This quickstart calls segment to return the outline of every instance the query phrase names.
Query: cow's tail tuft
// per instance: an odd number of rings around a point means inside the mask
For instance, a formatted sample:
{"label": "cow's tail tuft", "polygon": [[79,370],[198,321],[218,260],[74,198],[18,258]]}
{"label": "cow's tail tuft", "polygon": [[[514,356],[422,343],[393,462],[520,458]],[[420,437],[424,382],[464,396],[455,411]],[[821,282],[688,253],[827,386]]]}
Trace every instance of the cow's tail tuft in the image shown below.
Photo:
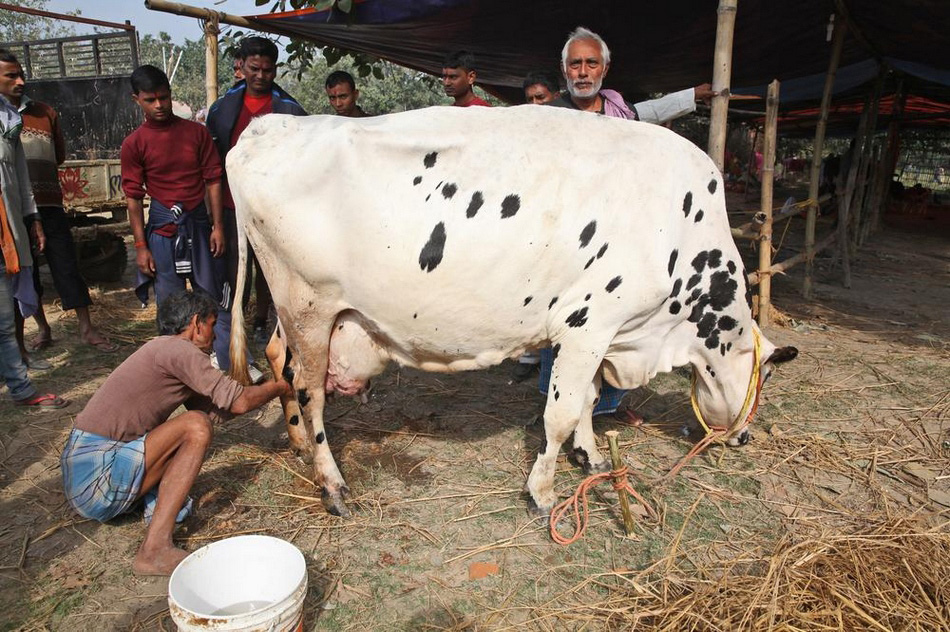
{"label": "cow's tail tuft", "polygon": [[244,290],[247,280],[247,256],[248,246],[241,214],[237,210],[244,205],[236,201],[235,220],[237,232],[238,263],[236,285],[234,289],[232,308],[230,350],[231,366],[229,372],[229,377],[242,384],[247,385],[251,383],[248,369],[247,352],[247,340],[243,310],[243,302]]}

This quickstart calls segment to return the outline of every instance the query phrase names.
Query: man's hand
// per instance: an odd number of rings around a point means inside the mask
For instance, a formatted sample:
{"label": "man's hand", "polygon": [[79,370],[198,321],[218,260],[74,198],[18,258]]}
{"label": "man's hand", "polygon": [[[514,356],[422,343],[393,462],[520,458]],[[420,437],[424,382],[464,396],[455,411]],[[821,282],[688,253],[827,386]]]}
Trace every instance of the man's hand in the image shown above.
{"label": "man's hand", "polygon": [[210,249],[212,256],[216,258],[220,257],[225,253],[226,247],[226,240],[224,235],[223,228],[220,224],[216,224],[212,229],[210,237]]}
{"label": "man's hand", "polygon": [[136,248],[136,263],[140,271],[147,276],[151,277],[155,277],[155,264],[152,254],[148,248],[143,246]]}
{"label": "man's hand", "polygon": [[31,236],[38,252],[44,252],[46,243],[46,236],[38,215],[31,226]]}
{"label": "man's hand", "polygon": [[719,92],[712,90],[711,83],[706,83],[698,85],[694,89],[694,96],[696,101],[702,101],[705,105],[710,105],[712,97],[718,96]]}

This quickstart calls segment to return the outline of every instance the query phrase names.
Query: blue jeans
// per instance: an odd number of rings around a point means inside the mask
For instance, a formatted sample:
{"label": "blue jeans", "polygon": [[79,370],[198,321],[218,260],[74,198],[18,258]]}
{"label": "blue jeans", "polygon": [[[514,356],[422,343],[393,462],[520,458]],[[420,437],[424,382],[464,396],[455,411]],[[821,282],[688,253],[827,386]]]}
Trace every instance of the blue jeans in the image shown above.
{"label": "blue jeans", "polygon": [[[185,277],[176,273],[175,269],[174,246],[175,238],[162,236],[153,232],[148,237],[148,246],[153,256],[156,270],[154,280],[154,287],[156,306],[162,305],[163,301],[176,292],[185,290]],[[231,314],[229,310],[219,309],[214,329],[215,335],[213,346],[221,371],[227,371],[230,367],[230,357],[229,352],[231,325]],[[211,295],[216,297],[217,293],[210,288],[197,287],[192,276],[193,285]],[[249,355],[248,362],[252,361]]]}
{"label": "blue jeans", "polygon": [[22,360],[15,334],[15,315],[13,281],[11,277],[6,274],[5,265],[0,255],[0,371],[13,399],[18,401],[34,397],[38,393],[27,375],[27,367]]}

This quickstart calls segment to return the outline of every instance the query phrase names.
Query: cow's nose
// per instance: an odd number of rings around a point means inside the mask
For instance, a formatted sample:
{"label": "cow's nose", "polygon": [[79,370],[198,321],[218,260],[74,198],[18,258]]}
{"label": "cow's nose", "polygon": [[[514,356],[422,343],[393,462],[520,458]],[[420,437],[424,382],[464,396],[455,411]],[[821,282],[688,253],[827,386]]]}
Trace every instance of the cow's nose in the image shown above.
{"label": "cow's nose", "polygon": [[751,438],[751,432],[747,429],[745,429],[738,435],[737,440],[739,445],[745,445],[749,442]]}

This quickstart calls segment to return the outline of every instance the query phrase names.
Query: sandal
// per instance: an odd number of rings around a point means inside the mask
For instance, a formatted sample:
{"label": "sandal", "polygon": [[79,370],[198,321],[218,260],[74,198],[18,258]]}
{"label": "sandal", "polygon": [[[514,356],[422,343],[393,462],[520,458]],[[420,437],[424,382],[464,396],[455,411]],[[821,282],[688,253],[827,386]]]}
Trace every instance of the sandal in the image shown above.
{"label": "sandal", "polygon": [[64,408],[69,405],[69,401],[63,398],[53,394],[46,394],[42,395],[38,394],[23,400],[16,401],[16,404],[20,406],[31,407],[42,410],[52,410]]}

